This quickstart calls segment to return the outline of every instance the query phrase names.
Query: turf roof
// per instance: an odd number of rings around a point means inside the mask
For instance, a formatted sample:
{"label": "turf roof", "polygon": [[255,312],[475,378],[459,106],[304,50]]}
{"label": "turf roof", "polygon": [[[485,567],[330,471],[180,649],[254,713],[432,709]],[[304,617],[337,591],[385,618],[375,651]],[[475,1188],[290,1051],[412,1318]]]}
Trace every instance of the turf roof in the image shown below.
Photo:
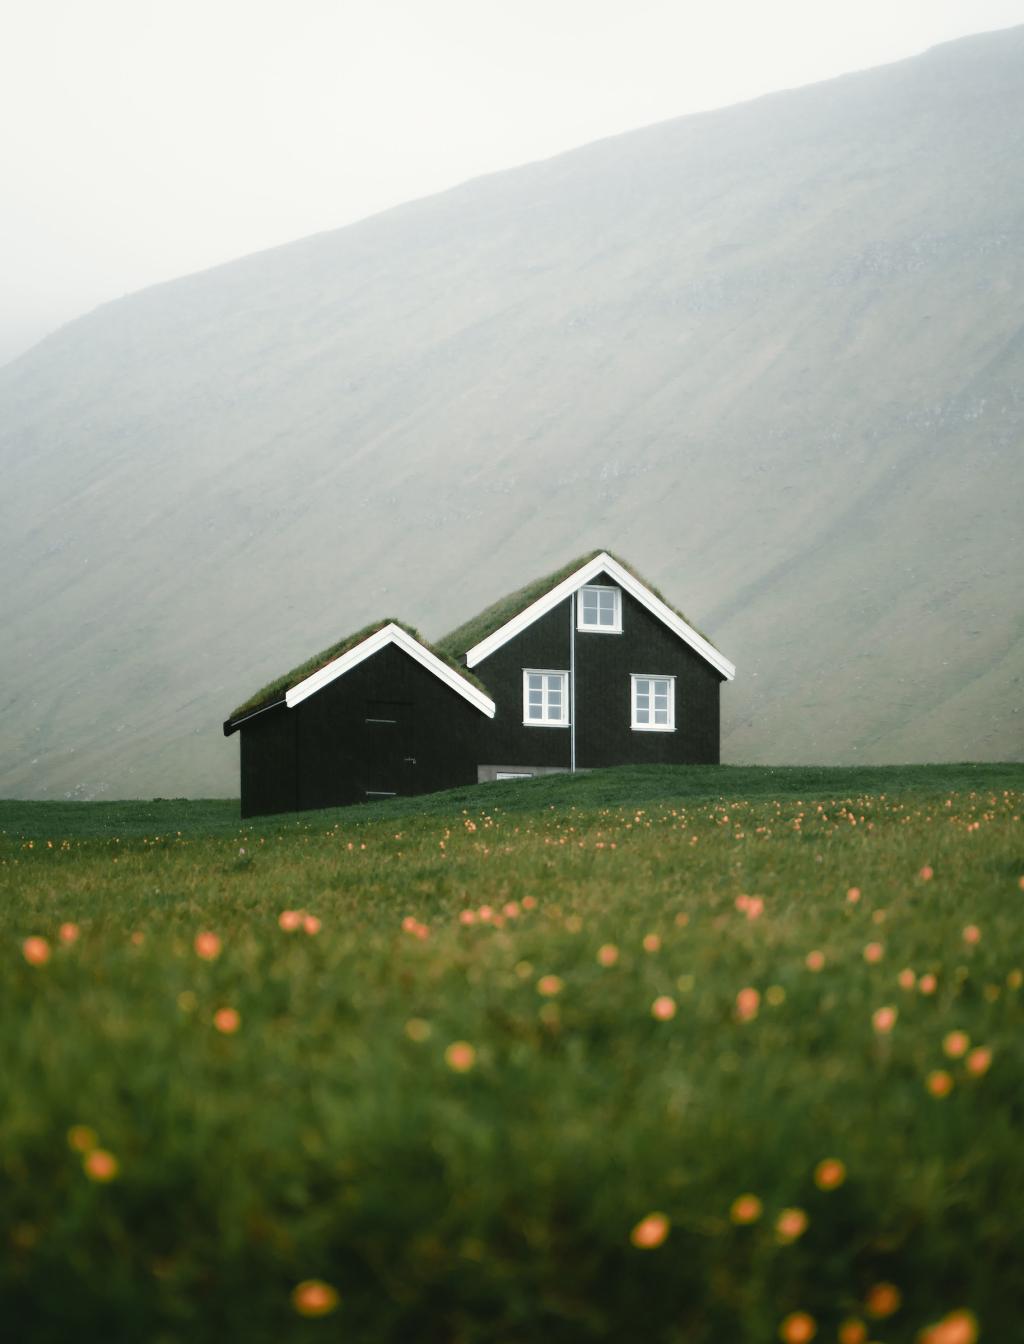
{"label": "turf roof", "polygon": [[690,620],[661,594],[658,589],[640,574],[628,563],[604,548],[599,548],[578,558],[555,571],[505,596],[438,641],[437,648],[451,657],[462,658],[466,653],[498,630],[509,621],[597,556],[606,553],[708,642],[713,643]]}
{"label": "turf roof", "polygon": [[489,694],[479,679],[439,647],[430,644],[414,627],[393,618],[387,618],[377,621],[346,637],[269,683],[236,708],[227,719],[228,726],[243,716],[281,701],[288,691],[389,624],[395,624],[430,651],[468,683],[484,693]]}

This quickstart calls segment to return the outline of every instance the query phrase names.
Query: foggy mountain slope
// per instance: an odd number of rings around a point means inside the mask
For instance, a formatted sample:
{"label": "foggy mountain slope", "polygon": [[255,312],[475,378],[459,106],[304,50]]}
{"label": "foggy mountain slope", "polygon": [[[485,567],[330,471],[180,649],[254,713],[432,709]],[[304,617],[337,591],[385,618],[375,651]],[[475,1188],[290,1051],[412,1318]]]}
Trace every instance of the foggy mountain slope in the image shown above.
{"label": "foggy mountain slope", "polygon": [[235,792],[237,746],[219,737],[220,720],[255,688],[341,634],[392,613],[436,637],[499,595],[596,544],[613,547],[656,583],[738,664],[737,681],[723,691],[724,757],[738,761],[827,761],[1022,758],[1021,452],[1024,410],[1024,28],[956,42],[908,62],[631,133],[111,303],[64,329],[0,372],[0,619],[0,792],[19,796]]}

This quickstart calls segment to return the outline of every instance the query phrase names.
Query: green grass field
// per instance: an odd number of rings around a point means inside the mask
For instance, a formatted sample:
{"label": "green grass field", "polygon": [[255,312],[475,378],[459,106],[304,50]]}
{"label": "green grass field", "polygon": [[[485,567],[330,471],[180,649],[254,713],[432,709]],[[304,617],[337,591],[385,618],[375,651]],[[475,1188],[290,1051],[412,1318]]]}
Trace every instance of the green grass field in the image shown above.
{"label": "green grass field", "polygon": [[643,1340],[668,1343],[1013,1344],[1024,1336],[1023,767],[994,765],[861,770],[641,769],[495,785],[363,808],[241,823],[236,803],[0,804],[0,1077],[2,1084],[0,1318],[18,1341],[337,1341],[461,1344]]}

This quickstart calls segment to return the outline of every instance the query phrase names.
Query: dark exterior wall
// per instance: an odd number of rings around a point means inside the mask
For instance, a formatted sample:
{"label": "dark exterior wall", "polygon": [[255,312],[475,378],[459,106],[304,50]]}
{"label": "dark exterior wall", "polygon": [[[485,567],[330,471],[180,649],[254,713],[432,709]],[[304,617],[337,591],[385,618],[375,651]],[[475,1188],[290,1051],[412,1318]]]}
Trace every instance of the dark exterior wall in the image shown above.
{"label": "dark exterior wall", "polygon": [[[708,663],[624,590],[622,594],[622,634],[575,632],[576,702],[576,765],[580,769],[634,763],[718,763],[720,749],[719,690],[722,678]],[[570,602],[566,600],[474,668],[498,705],[496,719],[482,727],[482,764],[497,762],[539,766],[570,765],[570,729],[523,725],[522,674],[524,668],[568,670],[570,666]],[[630,677],[632,673],[676,676],[675,732],[637,732],[631,728]],[[608,576],[599,576],[594,583],[615,585]]]}
{"label": "dark exterior wall", "polygon": [[243,817],[293,811],[297,806],[296,740],[288,709],[282,704],[261,713],[244,724],[240,731],[241,813]]}
{"label": "dark exterior wall", "polygon": [[391,644],[295,707],[271,710],[242,726],[242,815],[337,806],[366,801],[369,794],[419,794],[475,781],[480,727],[487,717],[395,645]]}
{"label": "dark exterior wall", "polygon": [[485,686],[497,707],[495,718],[482,726],[480,764],[504,762],[538,766],[570,767],[570,733],[568,727],[526,726],[523,722],[522,674],[524,668],[562,670],[569,669],[570,605],[567,598],[473,669]]}

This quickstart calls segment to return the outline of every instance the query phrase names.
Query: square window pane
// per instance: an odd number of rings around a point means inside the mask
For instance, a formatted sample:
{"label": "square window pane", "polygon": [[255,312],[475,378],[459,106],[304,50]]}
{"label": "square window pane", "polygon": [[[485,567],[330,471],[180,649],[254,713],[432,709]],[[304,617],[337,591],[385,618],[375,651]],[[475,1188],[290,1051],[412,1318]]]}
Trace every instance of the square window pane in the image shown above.
{"label": "square window pane", "polygon": [[637,723],[646,724],[650,722],[650,714],[648,709],[638,707],[636,713],[636,719]]}
{"label": "square window pane", "polygon": [[543,683],[543,679],[540,675],[534,674],[529,674],[528,679],[528,685],[530,690],[541,690]]}
{"label": "square window pane", "polygon": [[654,722],[658,724],[668,724],[668,714],[667,709],[655,708]]}
{"label": "square window pane", "polygon": [[645,695],[648,693],[650,684],[648,680],[641,679],[637,679],[636,684],[636,690],[639,695]]}

